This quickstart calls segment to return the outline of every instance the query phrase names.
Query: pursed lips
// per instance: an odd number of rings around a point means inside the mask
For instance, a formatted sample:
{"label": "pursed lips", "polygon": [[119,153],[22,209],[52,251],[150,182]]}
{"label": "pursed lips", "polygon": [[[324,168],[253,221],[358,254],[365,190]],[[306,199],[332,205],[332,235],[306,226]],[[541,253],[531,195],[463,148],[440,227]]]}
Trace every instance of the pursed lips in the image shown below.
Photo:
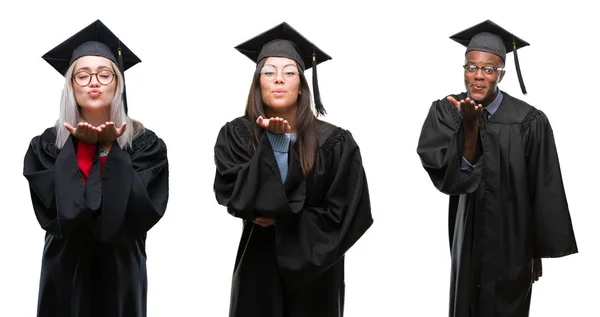
{"label": "pursed lips", "polygon": [[88,90],[88,95],[92,97],[98,97],[103,93],[98,89],[93,89],[89,91]]}

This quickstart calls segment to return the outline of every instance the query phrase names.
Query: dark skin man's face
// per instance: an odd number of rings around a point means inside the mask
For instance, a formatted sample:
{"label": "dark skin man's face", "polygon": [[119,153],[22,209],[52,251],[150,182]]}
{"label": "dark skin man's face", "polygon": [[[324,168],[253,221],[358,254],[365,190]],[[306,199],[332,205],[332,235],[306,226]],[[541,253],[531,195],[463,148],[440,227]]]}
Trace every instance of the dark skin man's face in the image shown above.
{"label": "dark skin man's face", "polygon": [[502,66],[502,59],[498,56],[491,53],[480,51],[471,51],[466,54],[466,64],[477,66],[481,68],[473,72],[465,69],[464,74],[464,78],[465,86],[471,97],[477,104],[481,103],[484,107],[488,105],[496,98],[497,92],[496,88],[498,84],[502,79],[504,75],[504,70],[500,70],[494,71],[490,74],[485,72],[481,67],[487,66],[492,66],[497,68]]}

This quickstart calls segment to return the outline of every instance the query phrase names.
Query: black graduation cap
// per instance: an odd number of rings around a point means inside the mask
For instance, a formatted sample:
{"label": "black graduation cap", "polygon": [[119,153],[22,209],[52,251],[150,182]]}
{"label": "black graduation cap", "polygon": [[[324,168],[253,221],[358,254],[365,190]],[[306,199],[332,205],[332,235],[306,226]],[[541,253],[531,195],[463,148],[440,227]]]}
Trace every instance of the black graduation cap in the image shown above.
{"label": "black graduation cap", "polygon": [[504,62],[506,58],[506,53],[513,52],[518,78],[523,94],[527,94],[523,81],[517,54],[518,49],[529,45],[530,44],[506,30],[490,20],[487,20],[458,33],[449,38],[467,47],[466,53],[473,50],[482,51],[494,54],[501,57]]}
{"label": "black graduation cap", "polygon": [[329,55],[324,52],[285,22],[284,22],[271,29],[235,47],[241,53],[257,63],[268,57],[282,57],[289,58],[297,62],[303,71],[312,68],[313,70],[313,88],[315,107],[318,116],[326,113],[321,101],[318,84],[317,69],[317,64],[332,59]]}
{"label": "black graduation cap", "polygon": [[[57,70],[63,76],[74,61],[83,56],[102,56],[112,61],[117,64],[124,80],[124,72],[128,69],[141,61],[126,45],[99,20],[97,20],[86,27],[43,55],[42,58]],[[125,112],[127,113],[127,106],[125,90],[123,92],[123,100]]]}

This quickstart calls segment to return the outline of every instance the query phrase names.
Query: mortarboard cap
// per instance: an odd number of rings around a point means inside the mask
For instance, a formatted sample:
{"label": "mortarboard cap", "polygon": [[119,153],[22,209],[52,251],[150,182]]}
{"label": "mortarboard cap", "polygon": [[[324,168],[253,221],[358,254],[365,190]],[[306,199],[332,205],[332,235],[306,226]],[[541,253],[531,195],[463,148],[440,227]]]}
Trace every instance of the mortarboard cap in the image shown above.
{"label": "mortarboard cap", "polygon": [[523,94],[527,94],[523,81],[517,54],[518,49],[529,45],[530,44],[491,21],[487,20],[460,32],[449,38],[467,47],[466,53],[473,51],[482,51],[494,54],[498,56],[504,61],[506,60],[506,54],[512,51],[514,55],[515,64],[519,81]]}
{"label": "mortarboard cap", "polygon": [[[123,77],[125,71],[141,61],[129,48],[120,41],[118,37],[107,28],[99,19],[92,23],[46,53],[41,57],[46,61],[63,76],[74,61],[83,56],[102,56],[112,61],[117,64]],[[123,91],[123,99],[125,111],[127,114],[127,107],[125,91]]]}
{"label": "mortarboard cap", "polygon": [[275,27],[235,47],[241,53],[249,58],[257,64],[267,57],[282,57],[289,58],[297,62],[303,71],[312,68],[313,70],[313,88],[315,107],[318,116],[326,113],[321,101],[318,84],[317,69],[317,64],[331,59],[331,57],[320,49],[285,22],[283,22]]}

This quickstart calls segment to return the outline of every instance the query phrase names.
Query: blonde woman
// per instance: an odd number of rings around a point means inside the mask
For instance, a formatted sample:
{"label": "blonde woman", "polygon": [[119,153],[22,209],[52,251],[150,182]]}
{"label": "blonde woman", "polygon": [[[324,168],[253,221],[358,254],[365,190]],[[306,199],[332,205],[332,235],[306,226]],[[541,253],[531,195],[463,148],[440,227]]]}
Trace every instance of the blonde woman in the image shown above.
{"label": "blonde woman", "polygon": [[136,317],[146,316],[146,267],[145,242],[146,232],[155,225],[164,214],[168,199],[168,162],[165,143],[140,123],[128,118],[124,94],[125,88],[123,71],[141,61],[98,19],[42,57],[66,78],[61,100],[59,119],[55,125],[32,139],[24,161],[24,175],[29,182],[34,211],[41,226],[46,232],[38,301],[38,316],[82,317],[87,316]]}

